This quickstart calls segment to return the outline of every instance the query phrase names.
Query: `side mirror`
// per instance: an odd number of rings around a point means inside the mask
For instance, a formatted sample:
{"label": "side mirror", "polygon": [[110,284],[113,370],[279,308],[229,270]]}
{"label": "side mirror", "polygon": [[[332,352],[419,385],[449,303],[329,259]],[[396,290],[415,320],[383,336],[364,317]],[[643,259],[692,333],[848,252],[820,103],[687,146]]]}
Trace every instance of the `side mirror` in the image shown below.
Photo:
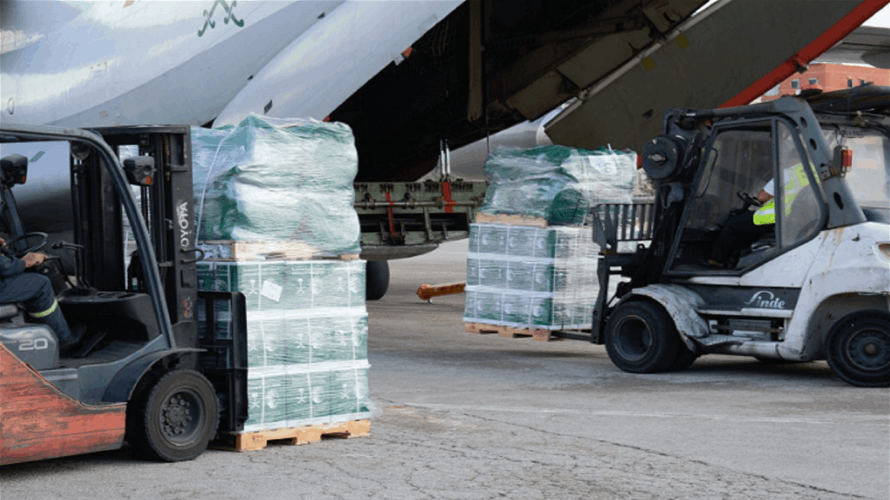
{"label": "side mirror", "polygon": [[130,184],[141,186],[150,186],[153,182],[153,177],[155,173],[155,169],[154,158],[150,156],[137,156],[125,160],[123,165],[125,174]]}
{"label": "side mirror", "polygon": [[0,159],[0,182],[7,187],[11,187],[16,184],[25,184],[27,177],[28,158],[18,154],[12,154]]}

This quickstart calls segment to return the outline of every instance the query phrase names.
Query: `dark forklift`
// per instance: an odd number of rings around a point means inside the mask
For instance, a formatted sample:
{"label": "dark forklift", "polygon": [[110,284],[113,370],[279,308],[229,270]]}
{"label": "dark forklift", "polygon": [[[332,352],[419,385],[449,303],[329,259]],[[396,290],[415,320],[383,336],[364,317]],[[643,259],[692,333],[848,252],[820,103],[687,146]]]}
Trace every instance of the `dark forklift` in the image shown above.
{"label": "dark forklift", "polygon": [[[197,292],[196,263],[201,253],[195,249],[190,131],[188,126],[126,127],[86,130],[5,124],[0,127],[1,142],[68,141],[71,149],[70,167],[74,242],[54,241],[52,249],[73,258],[51,258],[32,269],[50,277],[60,306],[70,326],[87,331],[78,350],[60,357],[59,347],[49,327],[32,322],[15,303],[0,306],[0,465],[121,448],[125,440],[139,456],[166,461],[190,460],[200,455],[219,431],[236,430],[246,419],[246,370],[244,298],[239,294]],[[27,157],[12,155],[3,159],[0,218],[8,252],[18,256],[43,249],[49,241],[46,233],[25,232],[13,193],[15,185],[27,182]],[[121,165],[118,156],[124,145],[139,152]]]}
{"label": "dark forklift", "polygon": [[[668,109],[662,134],[648,143],[642,156],[643,168],[656,183],[655,203],[597,207],[594,216],[594,240],[603,247],[599,266],[600,292],[594,311],[591,341],[605,344],[612,362],[622,370],[635,373],[683,370],[702,354],[715,353],[752,356],[765,362],[801,362],[824,359],[841,379],[856,386],[887,387],[890,383],[890,87],[865,86],[841,91],[782,98],[762,104],[711,110]],[[774,224],[764,224],[752,241],[733,247],[725,262],[712,261],[730,216],[757,216],[763,202],[753,195],[772,184]],[[608,294],[609,277],[617,274],[624,277],[612,298]]]}

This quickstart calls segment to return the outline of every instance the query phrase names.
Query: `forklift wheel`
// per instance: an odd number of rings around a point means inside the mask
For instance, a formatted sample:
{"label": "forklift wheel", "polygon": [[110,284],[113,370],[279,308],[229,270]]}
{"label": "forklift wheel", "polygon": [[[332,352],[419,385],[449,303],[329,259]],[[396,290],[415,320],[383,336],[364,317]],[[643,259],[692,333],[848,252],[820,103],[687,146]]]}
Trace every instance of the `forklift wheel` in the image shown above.
{"label": "forklift wheel", "polygon": [[890,313],[878,310],[868,310],[850,314],[844,317],[834,325],[826,338],[824,349],[825,356],[833,372],[846,382],[858,387],[890,387]]}
{"label": "forklift wheel", "polygon": [[634,373],[648,373],[669,370],[677,359],[680,352],[680,340],[673,321],[667,312],[657,304],[647,301],[633,301],[619,305],[611,315],[606,326],[605,341],[607,352],[613,363],[623,371]]}
{"label": "forklift wheel", "polygon": [[203,453],[216,433],[219,421],[219,405],[213,386],[202,374],[192,370],[180,369],[165,374],[155,383],[142,392],[136,394],[127,409],[127,438],[137,454],[148,458],[170,462],[191,460]]}
{"label": "forklift wheel", "polygon": [[678,343],[678,353],[674,361],[667,370],[671,372],[684,370],[693,364],[699,356],[688,348],[681,339]]}

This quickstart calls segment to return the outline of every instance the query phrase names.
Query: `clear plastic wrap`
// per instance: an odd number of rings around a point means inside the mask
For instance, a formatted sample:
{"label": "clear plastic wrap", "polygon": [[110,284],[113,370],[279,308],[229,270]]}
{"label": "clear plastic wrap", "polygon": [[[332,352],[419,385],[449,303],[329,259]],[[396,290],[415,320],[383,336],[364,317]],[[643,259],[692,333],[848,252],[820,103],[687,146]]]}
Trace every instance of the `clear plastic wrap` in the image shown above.
{"label": "clear plastic wrap", "polygon": [[602,203],[630,203],[635,181],[637,154],[629,151],[614,151],[605,149],[591,150],[578,149],[561,146],[544,146],[530,149],[498,149],[490,153],[485,165],[485,170],[489,185],[484,206],[480,208],[481,212],[493,214],[513,214],[540,217],[554,224],[582,224],[591,206]]}
{"label": "clear plastic wrap", "polygon": [[553,330],[591,328],[593,306],[598,292],[596,272],[599,247],[593,243],[589,228],[565,226],[546,228],[489,224],[471,224],[467,269],[466,304],[464,321],[468,322],[524,328]]}
{"label": "clear plastic wrap", "polygon": [[317,310],[321,308],[338,308],[365,307],[365,260],[317,260],[283,261],[269,260],[265,261],[200,261],[197,266],[199,289],[213,291],[241,291],[245,296],[248,314],[255,312],[307,310]]}
{"label": "clear plastic wrap", "polygon": [[316,248],[324,255],[360,254],[360,231],[358,217],[354,209],[353,182],[359,166],[351,128],[344,124],[313,121],[277,120],[250,115],[237,125],[216,129],[192,128],[192,156],[198,240],[277,241],[301,241]]}
{"label": "clear plastic wrap", "polygon": [[369,365],[367,361],[337,362],[304,365],[283,365],[252,369],[248,371],[248,419],[243,427],[246,432],[340,422],[371,418],[372,407],[368,391],[368,379]]}
{"label": "clear plastic wrap", "polygon": [[[367,359],[368,317],[365,305],[365,261],[251,261],[225,262],[203,261],[198,263],[199,289],[214,291],[241,291],[246,297],[249,417],[244,430],[253,431],[370,418],[371,412],[368,385],[368,363]],[[225,314],[219,316],[218,335],[231,337]],[[199,309],[199,325],[203,318]]]}

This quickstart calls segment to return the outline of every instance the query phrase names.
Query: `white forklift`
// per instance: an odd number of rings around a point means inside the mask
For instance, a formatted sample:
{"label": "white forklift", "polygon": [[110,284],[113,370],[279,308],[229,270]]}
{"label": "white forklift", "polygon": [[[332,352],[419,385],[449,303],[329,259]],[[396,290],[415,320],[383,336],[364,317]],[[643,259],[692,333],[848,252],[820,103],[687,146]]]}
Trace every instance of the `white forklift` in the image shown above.
{"label": "white forklift", "polygon": [[[890,387],[890,87],[866,86],[829,93],[816,93],[734,108],[704,110],[668,109],[662,134],[648,143],[642,156],[643,168],[656,184],[655,203],[599,206],[595,211],[594,239],[603,249],[598,273],[601,287],[594,314],[591,341],[605,344],[612,362],[625,372],[644,373],[685,369],[700,355],[712,353],[752,356],[767,362],[802,362],[824,359],[842,380],[859,387]],[[612,297],[607,292],[610,275],[625,276]],[[747,218],[750,222],[740,229],[732,222]]]}

